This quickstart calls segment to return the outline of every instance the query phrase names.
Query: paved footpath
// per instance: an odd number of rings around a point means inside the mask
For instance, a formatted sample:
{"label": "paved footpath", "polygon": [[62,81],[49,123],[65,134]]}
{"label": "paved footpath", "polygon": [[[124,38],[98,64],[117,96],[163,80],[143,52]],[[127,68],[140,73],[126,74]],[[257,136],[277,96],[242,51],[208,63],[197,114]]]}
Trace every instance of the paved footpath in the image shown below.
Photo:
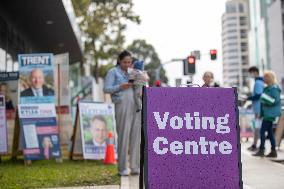
{"label": "paved footpath", "polygon": [[[242,164],[243,168],[242,173],[243,177],[244,189],[284,189],[284,164],[273,162],[270,159],[257,157],[253,157],[250,152],[246,150],[250,143],[249,142],[245,143],[242,143]],[[56,188],[59,189],[139,189],[139,176],[130,176],[128,177],[121,177],[121,186],[116,185],[114,186],[109,185],[107,186],[101,186],[79,187]],[[278,157],[276,160],[281,161],[279,160],[284,160],[284,144],[283,142],[280,149],[278,152]],[[266,149],[270,149],[269,142],[268,140],[266,143],[267,144]]]}
{"label": "paved footpath", "polygon": [[[253,157],[250,152],[246,150],[250,143],[242,143],[242,159],[243,171],[242,169],[243,177],[244,189],[284,189],[284,164],[276,163],[266,158]],[[121,189],[138,189],[139,177],[122,177],[121,184]],[[284,143],[282,143],[282,147],[278,153],[278,158],[275,160],[284,160]],[[269,142],[268,140],[266,143],[267,144],[266,149],[270,149]]]}
{"label": "paved footpath", "polygon": [[[250,143],[242,143],[242,152],[243,180],[244,184],[253,189],[284,189],[284,164],[277,163],[271,161],[272,159],[256,157],[251,156],[252,153],[246,150],[248,146],[249,148]],[[284,145],[282,142],[282,146],[278,152],[278,158],[274,160],[284,160]],[[266,149],[270,149],[269,141],[267,139],[266,144]],[[268,150],[267,153],[269,152]]]}

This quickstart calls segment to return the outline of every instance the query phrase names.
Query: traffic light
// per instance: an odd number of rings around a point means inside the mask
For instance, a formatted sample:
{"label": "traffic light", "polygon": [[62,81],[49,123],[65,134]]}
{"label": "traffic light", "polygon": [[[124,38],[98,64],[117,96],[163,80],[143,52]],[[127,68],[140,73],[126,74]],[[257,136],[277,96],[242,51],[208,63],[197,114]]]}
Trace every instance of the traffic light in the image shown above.
{"label": "traffic light", "polygon": [[216,49],[212,49],[211,48],[210,53],[211,60],[216,60],[217,58],[217,50]]}
{"label": "traffic light", "polygon": [[195,69],[195,62],[196,64],[195,57],[193,56],[188,56],[186,60],[185,58],[183,61],[184,65],[184,75],[195,74],[196,70]]}
{"label": "traffic light", "polygon": [[160,80],[156,80],[155,83],[156,88],[157,87],[161,87],[161,81]]}

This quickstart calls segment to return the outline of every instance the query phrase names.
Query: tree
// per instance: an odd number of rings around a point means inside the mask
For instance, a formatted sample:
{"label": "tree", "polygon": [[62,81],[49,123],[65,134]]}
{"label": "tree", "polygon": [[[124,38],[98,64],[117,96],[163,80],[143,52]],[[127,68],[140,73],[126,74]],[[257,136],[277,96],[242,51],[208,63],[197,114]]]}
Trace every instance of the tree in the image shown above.
{"label": "tree", "polygon": [[[152,85],[154,84],[156,78],[156,74],[155,70],[160,66],[161,62],[159,57],[155,49],[152,45],[147,43],[145,40],[138,39],[131,42],[133,43],[129,45],[127,49],[132,53],[134,57],[144,61],[145,65],[145,69],[148,73],[150,77],[150,81],[149,84]],[[166,76],[165,70],[162,68],[160,72],[160,79],[163,83],[167,83],[168,82],[168,78]]]}
{"label": "tree", "polygon": [[139,24],[141,19],[132,11],[133,5],[132,0],[72,0],[76,15],[78,17],[79,23],[85,39],[85,59],[89,54],[93,57],[95,65],[93,70],[96,78],[98,78],[99,74],[99,62],[104,61],[109,63],[113,63],[116,59],[117,55],[123,48],[125,41],[124,31],[125,31],[128,21],[130,21]]}

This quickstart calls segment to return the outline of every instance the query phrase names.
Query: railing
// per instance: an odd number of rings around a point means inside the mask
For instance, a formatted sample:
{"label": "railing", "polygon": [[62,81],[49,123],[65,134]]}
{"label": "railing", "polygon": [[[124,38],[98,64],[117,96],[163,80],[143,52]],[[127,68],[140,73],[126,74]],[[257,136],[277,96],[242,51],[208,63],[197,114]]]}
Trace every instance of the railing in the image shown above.
{"label": "railing", "polygon": [[71,101],[72,105],[77,104],[78,100],[82,99],[83,98],[84,98],[92,93],[92,81],[91,81],[85,85],[78,93],[71,98]]}

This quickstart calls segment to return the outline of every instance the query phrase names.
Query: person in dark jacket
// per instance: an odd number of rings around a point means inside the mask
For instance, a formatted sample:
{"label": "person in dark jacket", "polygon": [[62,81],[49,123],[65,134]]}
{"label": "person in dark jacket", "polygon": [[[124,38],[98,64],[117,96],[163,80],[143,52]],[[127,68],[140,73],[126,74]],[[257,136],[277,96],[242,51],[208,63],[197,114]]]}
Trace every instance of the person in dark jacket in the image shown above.
{"label": "person in dark jacket", "polygon": [[264,89],[263,93],[260,98],[261,102],[261,116],[263,120],[260,132],[261,143],[259,149],[259,151],[253,156],[264,156],[265,144],[265,133],[268,132],[268,136],[270,140],[271,144],[271,152],[265,157],[277,157],[276,147],[274,134],[273,131],[273,123],[276,119],[278,117],[281,115],[281,102],[280,95],[281,91],[279,87],[276,83],[276,77],[273,71],[267,71],[264,75],[264,81],[267,86]]}
{"label": "person in dark jacket", "polygon": [[254,133],[254,139],[253,144],[247,149],[251,151],[256,151],[257,149],[257,144],[259,137],[261,124],[261,120],[260,116],[261,108],[260,98],[262,93],[263,93],[264,88],[264,84],[263,77],[260,77],[259,74],[259,69],[256,67],[254,66],[249,68],[249,73],[255,80],[252,96],[248,97],[247,101],[248,100],[252,101],[253,113],[254,111],[255,116],[254,120],[255,124]]}
{"label": "person in dark jacket", "polygon": [[34,69],[31,73],[30,77],[31,87],[28,88],[21,92],[20,95],[21,97],[28,96],[52,96],[54,95],[54,91],[53,90],[48,88],[45,84],[44,75],[41,69]]}

